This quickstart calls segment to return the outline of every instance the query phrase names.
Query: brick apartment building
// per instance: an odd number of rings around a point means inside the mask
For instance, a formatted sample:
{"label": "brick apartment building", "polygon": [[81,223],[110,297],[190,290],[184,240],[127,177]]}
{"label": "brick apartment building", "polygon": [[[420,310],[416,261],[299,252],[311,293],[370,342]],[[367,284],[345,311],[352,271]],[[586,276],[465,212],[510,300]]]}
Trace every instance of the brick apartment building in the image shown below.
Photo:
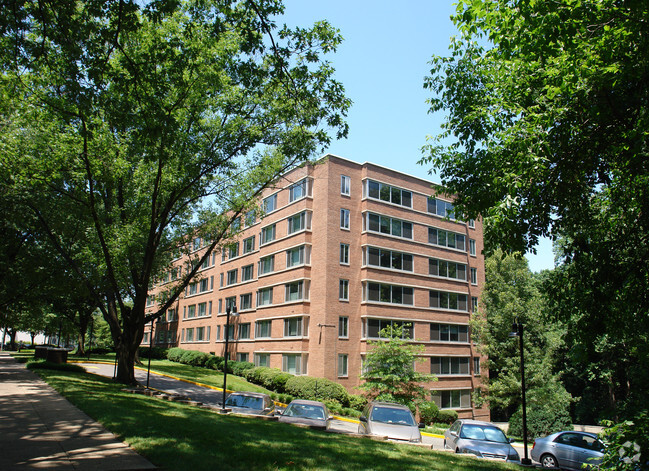
{"label": "brick apartment building", "polygon": [[[484,277],[482,222],[445,219],[453,204],[443,199],[429,197],[433,183],[370,163],[360,164],[329,154],[317,163],[290,170],[275,186],[264,193],[263,203],[266,213],[262,220],[241,220],[243,229],[237,242],[213,254],[203,266],[197,279],[155,327],[155,344],[204,351],[224,356],[226,305],[235,305],[238,312],[230,321],[229,358],[276,368],[292,373],[333,379],[355,393],[369,341],[378,340],[380,330],[389,324],[405,323],[413,342],[424,346],[423,361],[416,364],[418,371],[435,373],[439,380],[428,385],[432,398],[441,408],[456,409],[461,417],[489,418],[488,408],[472,408],[471,391],[480,384],[481,359],[470,339],[469,318],[476,307]],[[174,270],[182,269],[183,260],[179,260],[152,293],[174,277]],[[193,251],[204,250],[199,239],[193,241]],[[149,343],[148,331],[143,342]],[[150,310],[155,307],[152,295]]]}

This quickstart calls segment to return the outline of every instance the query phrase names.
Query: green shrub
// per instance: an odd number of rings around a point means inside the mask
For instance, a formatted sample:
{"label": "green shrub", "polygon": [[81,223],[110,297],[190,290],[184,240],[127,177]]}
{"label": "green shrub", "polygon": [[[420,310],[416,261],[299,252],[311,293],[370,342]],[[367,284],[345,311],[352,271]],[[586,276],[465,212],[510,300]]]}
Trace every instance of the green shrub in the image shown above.
{"label": "green shrub", "polygon": [[[567,430],[573,430],[572,422],[568,411],[557,406],[557,403],[550,406],[544,406],[540,405],[528,406],[527,411],[527,418],[528,440],[532,440],[536,438],[542,437],[558,431]],[[510,417],[508,434],[517,437],[523,437],[522,416],[522,407]]]}
{"label": "green shrub", "polygon": [[190,365],[190,366],[201,367],[205,366],[205,363],[209,360],[212,355],[207,353],[198,351],[190,350],[186,350],[182,355],[180,359],[180,363]]}
{"label": "green shrub", "polygon": [[332,415],[342,415],[343,409],[342,405],[337,401],[333,400],[325,399],[326,400],[322,401],[327,407]]}
{"label": "green shrub", "polygon": [[289,394],[279,394],[278,397],[277,401],[281,403],[289,405],[288,404],[295,399],[294,398],[294,397]]}
{"label": "green shrub", "polygon": [[616,424],[610,421],[603,421],[606,428],[600,433],[600,437],[606,446],[602,460],[602,469],[611,469],[629,471],[649,470],[649,415],[647,411],[642,411],[635,414],[633,421],[626,421]]}
{"label": "green shrub", "polygon": [[357,418],[360,417],[362,412],[353,408],[345,407],[342,411],[341,415],[347,417]]}
{"label": "green shrub", "polygon": [[271,369],[263,366],[258,366],[244,371],[244,376],[248,381],[252,383],[261,385],[262,383],[261,375],[262,375],[264,371]]}
{"label": "green shrub", "polygon": [[38,369],[45,369],[70,372],[83,373],[86,371],[82,366],[74,364],[62,363],[55,363],[44,360],[31,360],[26,363],[26,368],[31,370]]}
{"label": "green shrub", "polygon": [[362,412],[363,408],[368,404],[368,400],[365,396],[349,394],[347,403],[350,408],[360,412]]}
{"label": "green shrub", "polygon": [[419,404],[419,409],[421,422],[426,423],[424,424],[429,425],[436,421],[439,413],[438,406],[434,402],[430,402],[426,401]]}
{"label": "green shrub", "polygon": [[254,364],[249,362],[243,361],[228,361],[228,370],[233,374],[238,376],[242,376],[246,370],[254,368]]}
{"label": "green shrub", "polygon": [[157,359],[159,360],[168,358],[167,355],[167,349],[160,347],[154,347],[151,349],[148,347],[140,347],[138,352],[139,358],[146,358]]}
{"label": "green shrub", "polygon": [[348,394],[345,388],[341,385],[325,378],[317,378],[305,376],[294,376],[286,381],[285,386],[286,392],[298,398],[312,400],[321,400],[328,399],[335,400],[342,404],[348,402]]}
{"label": "green shrub", "polygon": [[174,362],[180,362],[180,359],[185,351],[187,351],[183,349],[178,347],[174,347],[167,350],[167,359]]}
{"label": "green shrub", "polygon": [[103,355],[114,352],[114,349],[106,347],[94,347],[86,350],[86,354],[91,355],[89,354],[96,355]]}
{"label": "green shrub", "polygon": [[210,355],[210,358],[206,361],[204,367],[219,371],[223,371],[224,363],[224,357]]}
{"label": "green shrub", "polygon": [[441,423],[447,424],[451,424],[458,419],[458,413],[453,410],[449,410],[443,409],[445,410],[439,410],[437,414],[436,422]]}
{"label": "green shrub", "polygon": [[258,367],[257,378],[258,383],[268,389],[276,391],[279,393],[285,392],[285,384],[293,375],[283,372],[277,368]]}

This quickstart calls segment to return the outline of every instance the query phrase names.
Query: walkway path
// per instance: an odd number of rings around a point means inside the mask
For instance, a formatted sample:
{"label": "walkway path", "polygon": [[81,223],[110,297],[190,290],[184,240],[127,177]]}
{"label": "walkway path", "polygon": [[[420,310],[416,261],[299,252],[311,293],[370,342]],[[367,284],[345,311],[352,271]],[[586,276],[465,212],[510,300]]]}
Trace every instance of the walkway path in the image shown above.
{"label": "walkway path", "polygon": [[98,423],[71,404],[37,376],[15,360],[6,352],[0,352],[0,471],[37,469],[48,470],[106,471],[117,470],[149,470],[157,468],[118,439]]}

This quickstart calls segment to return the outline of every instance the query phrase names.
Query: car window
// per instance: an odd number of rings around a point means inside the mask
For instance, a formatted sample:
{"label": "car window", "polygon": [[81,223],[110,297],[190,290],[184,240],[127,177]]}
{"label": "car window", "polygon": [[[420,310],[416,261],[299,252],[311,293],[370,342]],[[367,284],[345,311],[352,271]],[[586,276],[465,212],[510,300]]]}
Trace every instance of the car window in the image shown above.
{"label": "car window", "polygon": [[412,415],[408,410],[377,406],[373,408],[370,419],[375,422],[394,424],[413,426],[415,425]]}
{"label": "car window", "polygon": [[262,398],[242,395],[235,395],[233,394],[228,397],[226,401],[226,405],[243,408],[259,409],[263,409],[263,402]]}
{"label": "car window", "polygon": [[289,406],[286,410],[283,415],[290,417],[299,417],[324,420],[325,418],[325,413],[323,408],[318,406],[302,404],[294,404]]}
{"label": "car window", "polygon": [[509,443],[503,432],[499,428],[491,426],[486,426],[470,424],[465,424],[461,430],[460,437],[465,439],[490,441],[500,443]]}

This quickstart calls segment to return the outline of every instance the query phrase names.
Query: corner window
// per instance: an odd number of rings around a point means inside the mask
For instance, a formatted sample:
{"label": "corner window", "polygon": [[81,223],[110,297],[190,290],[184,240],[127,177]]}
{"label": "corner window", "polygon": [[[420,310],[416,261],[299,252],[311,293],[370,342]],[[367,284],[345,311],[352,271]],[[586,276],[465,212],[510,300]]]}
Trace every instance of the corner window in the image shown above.
{"label": "corner window", "polygon": [[302,317],[296,317],[284,319],[284,337],[298,337],[302,336]]}
{"label": "corner window", "polygon": [[268,288],[263,288],[257,291],[257,306],[266,306],[272,304],[272,296],[273,288],[272,287]]}
{"label": "corner window", "polygon": [[277,208],[277,194],[274,194],[264,199],[262,205],[264,213],[268,214],[276,210]]}
{"label": "corner window", "polygon": [[260,240],[260,244],[265,244],[275,240],[275,224],[274,224],[261,228]]}
{"label": "corner window", "polygon": [[244,239],[243,244],[243,253],[246,254],[251,252],[254,251],[255,247],[255,236],[253,236],[248,238]]}
{"label": "corner window", "polygon": [[255,323],[255,338],[271,338],[271,320],[260,320]]}
{"label": "corner window", "polygon": [[285,301],[288,302],[299,301],[304,299],[304,281],[299,281],[297,282],[289,283],[285,285]]}
{"label": "corner window", "polygon": [[248,293],[240,295],[240,310],[242,311],[252,309],[252,293]]}
{"label": "corner window", "polygon": [[282,371],[295,375],[306,374],[306,369],[302,364],[302,354],[282,354]]}
{"label": "corner window", "polygon": [[299,199],[304,198],[307,194],[307,179],[304,179],[299,182],[289,187],[289,202],[293,202]]}

